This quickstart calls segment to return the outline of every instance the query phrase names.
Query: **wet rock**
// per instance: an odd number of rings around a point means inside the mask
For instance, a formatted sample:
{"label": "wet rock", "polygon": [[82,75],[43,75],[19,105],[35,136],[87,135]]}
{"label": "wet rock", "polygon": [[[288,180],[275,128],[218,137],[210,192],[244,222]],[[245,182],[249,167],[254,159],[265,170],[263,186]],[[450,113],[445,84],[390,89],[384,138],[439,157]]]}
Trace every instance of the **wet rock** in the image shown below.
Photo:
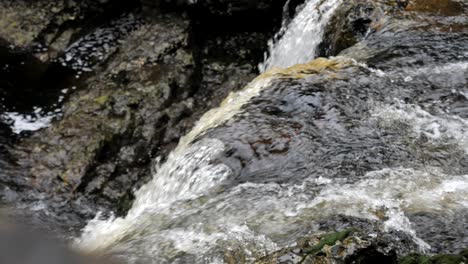
{"label": "wet rock", "polygon": [[[458,133],[461,126],[454,118],[447,127],[433,128],[450,113],[464,112],[467,68],[447,64],[466,60],[466,9],[453,13],[453,5],[447,5],[451,18],[434,17],[433,6],[417,8],[418,1],[403,4],[397,1],[369,1],[348,1],[341,11],[347,19],[332,24],[338,31],[324,52],[343,55],[349,58],[320,59],[286,69],[276,69],[257,77],[258,91],[226,116],[231,118],[213,124],[197,136],[196,140],[207,138],[219,139],[227,149],[212,163],[225,163],[233,172],[223,185],[224,190],[246,183],[301,183],[305,178],[325,176],[333,180],[346,179],[345,184],[367,179],[369,172],[402,167],[424,170],[434,167],[449,175],[468,175],[468,161]],[[261,57],[260,44],[269,37],[265,31],[224,34],[217,26],[204,33],[206,21],[193,21],[196,17],[177,12],[168,14],[157,9],[159,13],[123,38],[120,45],[84,81],[83,87],[71,95],[63,107],[63,117],[50,127],[22,140],[16,147],[15,164],[27,170],[27,176],[18,179],[31,190],[18,200],[37,202],[34,222],[49,221],[74,228],[79,227],[99,210],[114,209],[122,215],[131,204],[133,191],[150,179],[152,160],[159,156],[161,161],[206,110],[219,104],[228,93],[245,85],[256,73],[255,65]],[[371,237],[368,232],[353,234],[345,232],[306,243],[309,250],[292,249],[291,258],[312,261],[329,257],[341,259],[342,252],[359,248],[365,253],[352,256],[368,256],[373,260],[395,261],[397,253],[383,250],[373,242],[385,236]],[[207,7],[210,13],[232,15],[247,10],[245,2],[233,7],[220,0],[221,7],[215,10]],[[397,114],[414,110],[429,121],[420,125],[411,118],[399,120]],[[367,212],[371,217],[384,221],[392,215],[392,207]],[[11,40],[27,47],[43,29],[30,29],[34,34],[25,40]],[[247,95],[240,93],[229,96],[223,106],[236,98]],[[452,135],[448,126],[453,123],[457,129]],[[434,247],[439,248],[439,241],[429,241]],[[445,132],[450,133],[440,140],[437,135]],[[438,66],[441,70],[436,74],[430,71]],[[242,259],[242,255],[232,255],[231,259]],[[412,218],[416,224],[425,220]],[[387,109],[390,114],[380,113]]]}
{"label": "wet rock", "polygon": [[386,5],[381,3],[381,1],[365,1],[355,1],[351,2],[347,1],[343,2],[333,16],[328,25],[324,34],[324,40],[319,46],[319,55],[325,57],[338,55],[337,54],[341,51],[352,46],[361,41],[368,35],[374,31],[382,21],[386,12],[394,12],[399,9],[398,6]]}
{"label": "wet rock", "polygon": [[[119,155],[123,158],[122,165],[130,165],[124,160],[132,157],[134,163],[148,162],[151,154],[151,141],[158,138],[158,121],[166,115],[165,111],[181,90],[190,90],[190,77],[193,72],[193,60],[187,48],[187,31],[188,23],[182,19],[169,18],[165,16],[152,24],[145,25],[130,35],[122,46],[119,53],[93,77],[86,82],[87,88],[76,92],[64,106],[63,118],[49,129],[40,132],[25,140],[21,145],[22,149],[32,150],[31,155],[26,158],[23,166],[31,167],[30,172],[40,190],[48,192],[55,183],[63,189],[75,191],[85,190],[88,183],[100,176],[108,180],[117,176],[112,176],[118,169],[130,172],[131,168],[116,167],[121,163],[118,154],[121,148],[128,150],[134,144],[138,146],[144,144],[148,146],[145,151],[140,151],[129,158],[130,153]],[[95,185],[97,189],[87,189],[91,193],[104,188],[106,180],[96,180],[102,184]],[[113,191],[106,194],[112,199],[115,195]],[[125,182],[128,188],[132,187]]]}
{"label": "wet rock", "polygon": [[[0,1],[0,38],[5,42],[4,45],[21,50],[32,50],[40,60],[47,61],[56,58],[58,54],[62,52],[76,39],[86,33],[91,28],[102,23],[107,19],[118,16],[125,10],[129,11],[136,7],[135,3],[131,3],[127,1],[114,0],[110,1],[98,1],[88,0],[79,2],[71,0],[49,1],[41,0],[37,1],[23,0],[16,1]],[[86,24],[86,28],[82,27]]]}
{"label": "wet rock", "polygon": [[453,264],[466,263],[468,260],[468,250],[465,249],[458,254],[439,254],[431,256],[424,255],[415,253],[408,255],[400,259],[398,263],[405,264],[423,264],[421,263],[436,264],[441,263],[448,264]]}
{"label": "wet rock", "polygon": [[155,7],[159,7],[162,5],[176,5],[195,8],[211,15],[222,16],[244,15],[254,13],[258,15],[269,13],[275,8],[281,8],[285,1],[259,0],[261,1],[241,0],[232,1],[222,0],[210,0],[204,1],[180,0],[176,1],[166,0],[141,0],[144,6],[150,8]]}
{"label": "wet rock", "polygon": [[[430,6],[418,1],[408,1],[405,8],[399,8],[393,12],[388,12],[376,22],[372,24],[371,29],[376,32],[372,32],[365,39],[352,47],[339,54],[347,56],[366,62],[369,66],[384,69],[391,67],[409,67],[413,65],[423,66],[433,63],[447,63],[457,61],[463,61],[466,57],[465,46],[461,43],[466,42],[467,34],[467,18],[468,8],[465,3],[458,1],[454,4],[444,4],[439,6],[436,13],[427,11]],[[457,13],[452,16],[436,15],[453,10],[453,5],[459,6]],[[431,49],[427,49],[428,45],[435,46],[435,50]],[[355,3],[359,6],[363,3],[359,1]],[[398,43],[391,40],[398,39]],[[439,43],[444,43],[443,48]]]}
{"label": "wet rock", "polygon": [[[451,141],[428,128],[432,124],[458,119],[457,107],[468,102],[466,97],[457,97],[458,91],[466,91],[467,77],[467,31],[463,29],[468,23],[465,9],[453,18],[436,16],[424,10],[405,9],[413,3],[403,4],[375,1],[383,5],[380,10],[392,10],[374,18],[371,12],[361,12],[362,16],[376,19],[369,23],[370,30],[367,36],[357,39],[358,43],[340,52],[341,57],[317,60],[285,69],[274,69],[260,76],[240,93],[226,99],[231,105],[240,104],[239,108],[218,108],[220,112],[229,109],[225,119],[217,120],[195,138],[196,143],[214,139],[224,144],[225,150],[212,163],[225,165],[232,171],[223,183],[223,189],[228,190],[247,184],[259,185],[268,183],[301,185],[306,179],[319,179],[323,177],[345,184],[352,184],[373,175],[368,173],[394,168],[409,168],[425,171],[429,168],[437,168],[437,174],[464,175],[468,173],[466,146],[458,141],[465,136],[464,128],[452,134],[457,139]],[[429,225],[434,233],[446,234],[454,251],[467,246],[463,236],[453,236],[448,226],[414,217],[410,225],[425,227],[426,231],[416,228],[422,237],[429,238],[426,242],[436,251],[447,247],[443,239],[430,239]],[[443,209],[416,206],[410,209],[400,209],[402,214],[430,210],[446,219]],[[370,213],[376,218],[384,222],[391,218],[389,208],[383,207]],[[371,1],[352,1],[348,4],[364,11]],[[452,222],[459,228],[464,229],[462,220]],[[444,132],[451,130],[446,128],[438,131]],[[453,25],[453,31],[447,31]]]}
{"label": "wet rock", "polygon": [[395,263],[397,259],[396,251],[386,251],[383,247],[388,241],[382,242],[381,240],[384,233],[378,230],[371,233],[356,229],[346,229],[342,231],[306,237],[298,241],[295,246],[287,248],[269,255],[254,262],[260,264],[279,263],[371,263]]}
{"label": "wet rock", "polygon": [[434,15],[443,16],[458,16],[464,14],[464,4],[466,7],[466,3],[463,3],[463,1],[449,0],[436,1],[432,0],[427,1],[417,0],[409,1],[406,7],[406,10],[411,11],[417,11],[421,12],[430,13]]}
{"label": "wet rock", "polygon": [[[25,219],[32,218],[31,222],[46,226],[63,225],[64,230],[79,228],[99,210],[123,213],[131,206],[134,191],[151,178],[151,161],[159,155],[162,160],[177,143],[180,137],[188,132],[195,122],[204,112],[220,103],[231,91],[241,88],[257,74],[256,65],[263,55],[261,48],[268,38],[269,33],[261,31],[239,33],[235,30],[221,31],[211,28],[206,28],[203,22],[194,21],[183,13],[164,11],[156,17],[140,19],[139,26],[128,31],[105,59],[93,65],[93,71],[82,77],[76,90],[71,91],[63,102],[62,113],[49,127],[22,139],[15,147],[14,164],[27,175],[21,178],[24,193],[15,200],[35,205],[38,199],[43,201],[34,216],[23,212],[14,212]],[[67,66],[73,67],[81,55],[66,60],[70,52],[80,53],[80,48],[86,48],[93,39],[91,34],[76,45],[71,45],[62,57]],[[86,49],[82,52],[88,57],[90,50]]]}
{"label": "wet rock", "polygon": [[426,212],[419,212],[408,216],[410,220],[419,224],[414,226],[418,236],[431,245],[431,252],[436,253],[440,253],[455,254],[465,249],[468,243],[468,231],[464,228],[465,224],[468,219],[468,214],[462,211],[452,215],[439,215]]}

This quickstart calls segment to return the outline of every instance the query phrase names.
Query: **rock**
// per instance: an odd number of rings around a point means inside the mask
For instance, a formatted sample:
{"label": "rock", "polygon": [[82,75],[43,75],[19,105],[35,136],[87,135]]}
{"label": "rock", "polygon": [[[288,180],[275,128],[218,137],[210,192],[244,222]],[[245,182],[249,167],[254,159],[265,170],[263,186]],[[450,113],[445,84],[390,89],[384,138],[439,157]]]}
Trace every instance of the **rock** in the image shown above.
{"label": "rock", "polygon": [[199,11],[203,10],[204,12],[212,15],[221,16],[246,15],[246,13],[255,13],[258,15],[264,13],[270,13],[275,8],[279,7],[281,8],[285,1],[280,1],[276,2],[271,0],[259,0],[261,1],[243,0],[230,1],[224,0],[209,0],[205,1],[181,0],[174,1],[170,0],[141,0],[144,7],[152,8],[153,7],[159,7],[162,5],[175,5],[189,7],[195,7]]}
{"label": "rock", "polygon": [[380,240],[385,234],[379,231],[375,231],[371,233],[356,229],[346,229],[341,231],[319,235],[315,235],[304,238],[297,242],[295,246],[278,251],[256,261],[257,264],[284,263],[381,263],[395,263],[397,259],[396,251],[387,251],[381,247],[387,243],[386,240],[383,244]]}
{"label": "rock", "polygon": [[[190,80],[194,68],[192,56],[187,49],[187,33],[188,25],[187,21],[166,16],[150,24],[144,25],[129,36],[110,62],[85,83],[86,88],[76,92],[64,106],[63,118],[52,127],[32,136],[23,142],[21,148],[33,150],[30,156],[26,157],[22,166],[31,167],[30,173],[42,191],[49,191],[54,182],[64,190],[95,192],[106,187],[107,180],[118,176],[114,173],[131,173],[126,178],[137,181],[138,177],[132,176],[128,162],[123,162],[124,168],[119,166],[118,155],[120,148],[128,149],[134,144],[147,146],[146,150],[134,155],[132,162],[137,164],[150,162],[152,140],[158,139],[158,124],[169,111],[165,109],[179,96],[177,91],[190,90]],[[97,189],[86,189],[87,184],[96,177],[106,177],[98,181],[103,184],[95,185]],[[107,195],[112,199],[118,199],[110,191]],[[125,188],[132,189],[127,183]],[[159,32],[155,37],[154,32]]]}
{"label": "rock", "polygon": [[451,254],[453,255],[445,254],[439,254],[431,256],[424,255],[415,253],[408,255],[400,259],[398,263],[405,264],[421,264],[425,263],[432,264],[453,264],[466,263],[468,260],[468,249],[466,249],[457,254]]}
{"label": "rock", "polygon": [[349,2],[343,2],[333,16],[326,29],[324,35],[324,40],[319,46],[319,55],[325,57],[338,55],[343,50],[352,46],[361,41],[369,34],[375,31],[384,18],[386,12],[394,12],[400,9],[400,7],[396,6],[382,4],[382,1],[357,1]]}
{"label": "rock", "polygon": [[[23,171],[18,174],[12,173],[1,179],[4,186],[17,186],[17,197],[11,199],[32,204],[38,210],[21,215],[40,225],[58,225],[71,234],[101,210],[124,214],[131,204],[134,191],[150,179],[152,162],[157,156],[162,163],[169,152],[205,111],[221,103],[220,112],[232,100],[241,98],[241,104],[197,136],[194,140],[219,139],[227,149],[212,163],[225,163],[233,172],[223,187],[226,191],[242,183],[300,183],[307,177],[319,178],[324,175],[331,180],[346,178],[347,184],[365,179],[368,172],[404,167],[424,170],[429,167],[438,167],[441,172],[452,175],[467,175],[468,159],[458,137],[439,146],[430,140],[431,132],[415,134],[411,119],[394,121],[379,117],[379,110],[387,108],[397,113],[418,109],[428,113],[424,115],[439,121],[446,113],[463,114],[466,104],[466,70],[450,63],[467,61],[466,5],[458,1],[437,8],[432,4],[425,6],[419,1],[347,1],[338,12],[345,17],[344,22],[335,19],[328,30],[329,42],[323,45],[323,54],[343,56],[329,59],[322,58],[286,69],[274,69],[258,77],[247,89],[254,87],[253,92],[232,94],[222,103],[227,94],[243,87],[257,73],[256,65],[261,59],[263,46],[274,26],[267,19],[264,26],[240,33],[248,24],[226,28],[222,24],[209,26],[208,22],[218,15],[239,18],[244,12],[270,10],[272,1],[264,1],[255,8],[250,1],[240,1],[233,6],[224,1],[193,2],[195,10],[205,8],[212,16],[206,20],[190,11],[168,11],[158,7],[150,7],[159,12],[157,16],[145,17],[144,22],[121,38],[119,45],[111,50],[82,81],[81,85],[63,104],[63,116],[48,127],[24,138],[14,146],[13,165]],[[307,245],[308,251],[291,250],[293,257],[309,261],[338,256],[355,245],[373,259],[394,261],[398,254],[382,250],[383,246],[373,246],[378,239],[358,230],[357,234],[348,232],[318,238],[317,243]],[[38,39],[46,28],[42,20],[34,27],[6,41],[27,49]],[[71,42],[75,27],[67,28],[62,34],[45,39],[48,46],[57,46],[60,51]],[[384,221],[393,213],[389,208],[368,212],[374,218]],[[242,255],[234,254],[228,257],[233,261],[244,259]],[[48,18],[62,12],[56,8],[47,13]],[[440,248],[440,241],[431,240],[431,246]],[[15,21],[21,18],[19,12],[12,12]],[[78,50],[89,51],[85,42]],[[354,258],[359,260],[359,254],[345,257]],[[435,67],[441,72],[430,72]],[[4,30],[17,30],[15,26]]]}
{"label": "rock", "polygon": [[[437,16],[423,8],[419,10],[410,7],[415,2],[409,1],[407,5],[386,1],[355,1],[347,3],[349,10],[366,10],[367,6],[375,7],[380,17],[371,12],[361,12],[362,16],[373,19],[369,24],[370,30],[366,37],[357,38],[358,43],[340,52],[337,58],[321,59],[284,69],[274,69],[259,76],[242,91],[227,98],[220,108],[213,111],[219,119],[210,123],[206,129],[194,136],[196,143],[212,140],[223,143],[224,151],[211,163],[226,166],[231,170],[228,177],[222,184],[223,192],[235,191],[238,186],[272,184],[302,186],[306,179],[319,179],[323,177],[345,184],[352,184],[367,179],[374,172],[385,171],[389,168],[409,168],[426,171],[428,167],[437,169],[439,175],[467,175],[468,163],[464,145],[459,145],[459,139],[445,141],[422,132],[433,121],[446,119],[457,120],[461,105],[468,103],[468,99],[457,95],[466,91],[468,54],[466,50],[467,34],[465,28],[468,24],[466,4],[454,17]],[[447,250],[445,239],[456,239],[450,242],[453,251],[466,247],[465,232],[455,237],[448,225],[442,225],[419,218],[411,218],[411,225],[431,226],[431,232],[419,231],[418,235],[436,250]],[[401,214],[429,211],[447,219],[446,214],[430,207],[420,208],[416,206],[413,211],[402,209]],[[389,217],[388,207],[372,212],[373,217],[386,221]],[[464,228],[462,221],[452,221],[460,230]],[[432,239],[433,233],[442,234],[441,239]],[[326,209],[321,207],[315,214],[322,215]],[[353,27],[345,22],[345,30]],[[329,210],[348,210],[335,208]]]}
{"label": "rock", "polygon": [[[136,6],[128,1],[111,0],[113,1],[99,1],[89,0],[78,2],[66,0],[53,1],[39,0],[40,1],[18,0],[19,1],[0,1],[0,40],[6,43],[1,44],[20,50],[32,50],[42,61],[47,62],[55,58],[69,46],[75,40],[84,34],[91,27],[101,24],[106,19],[110,20],[118,16],[124,11],[130,10]],[[85,29],[80,26],[84,23],[88,24],[88,29]]]}
{"label": "rock", "polygon": [[[415,64],[420,66],[435,63],[447,63],[453,61],[460,61],[466,58],[465,48],[463,44],[467,37],[466,32],[468,7],[467,4],[459,1],[447,1],[456,3],[440,5],[440,9],[427,9],[424,3],[415,1],[409,1],[404,9],[399,8],[383,17],[377,21],[372,23],[371,29],[376,32],[371,32],[363,41],[340,53],[340,55],[352,57],[358,60],[365,61],[369,66],[379,68],[384,70],[391,67],[409,67]],[[440,16],[433,13],[442,14],[445,12],[452,12],[453,5],[460,7],[458,13],[450,16]],[[427,45],[436,45],[437,53],[426,51]],[[444,47],[439,47],[436,43],[444,42],[448,45]],[[398,44],[390,40],[399,39]],[[355,3],[359,6],[363,3],[359,1]]]}
{"label": "rock", "polygon": [[[241,88],[257,74],[256,66],[263,55],[262,44],[267,42],[270,32],[257,31],[240,33],[235,30],[219,31],[205,27],[203,22],[194,21],[183,13],[162,11],[157,17],[143,18],[140,25],[121,40],[118,49],[114,49],[105,60],[94,65],[94,70],[84,76],[75,84],[78,88],[69,92],[62,105],[63,113],[49,127],[24,138],[17,144],[14,157],[18,168],[24,172],[23,195],[19,195],[16,200],[34,204],[38,198],[44,201],[44,212],[33,216],[18,212],[23,219],[32,218],[32,222],[47,226],[62,225],[67,231],[71,227],[76,231],[100,210],[107,212],[111,210],[121,214],[125,213],[133,200],[133,192],[151,178],[151,161],[158,156],[163,159],[204,112],[217,105],[232,91]],[[75,60],[66,58],[68,53],[62,58],[67,62]],[[87,48],[86,41],[77,47]]]}

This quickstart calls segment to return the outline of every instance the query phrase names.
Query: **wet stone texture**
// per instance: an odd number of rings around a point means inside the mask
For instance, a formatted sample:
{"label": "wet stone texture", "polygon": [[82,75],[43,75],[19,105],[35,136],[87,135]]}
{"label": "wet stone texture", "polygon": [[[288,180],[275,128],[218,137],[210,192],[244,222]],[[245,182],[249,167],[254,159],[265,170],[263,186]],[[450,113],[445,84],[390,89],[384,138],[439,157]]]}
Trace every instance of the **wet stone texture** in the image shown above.
{"label": "wet stone texture", "polygon": [[[95,46],[97,25],[118,30],[111,21],[127,14],[121,10],[110,11],[104,22],[98,19],[107,5],[118,6],[115,1],[23,1],[0,1],[0,37],[4,46],[22,50],[32,49],[32,55],[41,62],[50,62],[54,57],[66,67],[89,66],[94,70],[80,78],[80,86],[63,102],[62,115],[47,128],[16,138],[9,127],[0,122],[0,197],[2,201],[31,206],[32,214],[20,210],[19,215],[36,225],[59,227],[72,233],[100,210],[124,214],[131,204],[133,191],[149,180],[152,161],[159,156],[162,160],[204,112],[217,105],[231,91],[240,89],[257,74],[256,65],[262,58],[262,50],[273,31],[272,19],[246,30],[247,23],[227,29],[215,24],[217,15],[229,14],[230,19],[246,10],[270,10],[273,1],[263,1],[253,9],[253,1],[237,1],[238,5],[228,5],[226,1],[208,1],[166,9],[164,1],[144,1],[144,12],[130,7],[140,21],[108,41],[119,44],[105,48],[105,42],[98,44],[106,54],[89,58],[92,64],[80,64],[78,59]],[[347,178],[343,184],[360,181],[369,172],[389,168],[406,167],[423,170],[434,167],[448,175],[467,175],[468,171],[466,148],[456,134],[449,134],[442,143],[433,140],[438,132],[447,133],[448,128],[423,127],[416,134],[410,120],[388,122],[377,113],[387,106],[397,112],[417,108],[438,121],[454,114],[466,118],[468,67],[464,66],[468,58],[468,4],[463,1],[408,1],[360,0],[346,2],[337,12],[344,20],[333,19],[326,32],[328,36],[321,49],[322,55],[340,55],[346,58],[320,59],[285,70],[275,70],[259,77],[272,79],[233,119],[207,131],[199,137],[221,139],[227,150],[214,162],[226,163],[234,173],[224,186],[226,190],[241,183],[300,182],[307,177]],[[260,263],[307,261],[311,263],[330,260],[351,261],[354,255],[343,255],[342,252],[365,252],[373,260],[393,262],[402,253],[384,250],[396,237],[405,241],[391,248],[416,249],[414,244],[398,234],[381,243],[382,236],[369,236],[371,231],[352,231],[331,221],[320,228],[330,233],[334,223],[342,233],[302,239],[299,245],[263,259]],[[431,245],[433,252],[456,253],[466,246],[466,212],[461,212],[450,221],[416,209],[408,214],[419,236]],[[212,16],[201,18],[195,11],[205,7]],[[385,208],[375,217],[386,219]],[[268,11],[264,18],[276,16]],[[69,61],[66,51],[74,56]],[[95,30],[80,31],[89,27]]]}
{"label": "wet stone texture", "polygon": [[335,228],[340,231],[325,232],[304,237],[298,241],[292,246],[273,253],[254,262],[257,264],[262,264],[279,263],[283,264],[304,263],[397,263],[398,259],[398,255],[405,255],[412,250],[417,250],[417,248],[409,236],[403,232],[383,232],[378,223],[357,218],[342,216],[336,216],[319,224],[326,230]]}
{"label": "wet stone texture", "polygon": [[[366,20],[367,30],[352,31],[359,42],[338,54],[345,57],[329,60],[319,59],[307,64],[295,66],[283,71],[266,73],[265,77],[274,76],[258,95],[245,105],[240,113],[223,125],[211,129],[199,138],[215,138],[226,144],[226,152],[217,160],[233,169],[233,175],[225,185],[229,188],[245,182],[262,183],[272,182],[279,183],[301,182],[308,177],[344,178],[351,183],[360,179],[369,172],[389,168],[404,167],[416,169],[436,168],[449,175],[466,175],[468,171],[468,160],[464,143],[464,129],[444,138],[449,140],[439,144],[435,132],[421,126],[422,133],[414,133],[413,120],[388,123],[378,118],[378,112],[389,106],[402,111],[406,104],[418,108],[436,118],[444,119],[451,115],[466,116],[468,73],[466,63],[468,59],[467,5],[462,1],[454,1],[446,5],[436,6],[418,1],[410,1],[404,4],[387,1],[353,1],[342,5],[345,13],[351,10],[364,10],[361,14]],[[426,217],[424,210],[409,217],[419,236],[430,244],[433,252],[443,252],[456,253],[467,246],[466,213],[462,211],[450,221],[451,216]],[[338,32],[348,32],[356,20],[352,18],[339,25]],[[380,16],[371,15],[375,6],[386,4],[379,11]],[[459,10],[453,13],[453,6],[457,6]],[[453,130],[448,127],[440,131]],[[357,59],[349,62],[347,58]],[[364,31],[368,34],[361,38]]]}
{"label": "wet stone texture", "polygon": [[385,241],[385,234],[375,231],[370,233],[355,229],[347,229],[340,232],[331,233],[305,238],[298,242],[296,246],[279,251],[257,261],[254,263],[261,264],[279,263],[284,264],[306,263],[310,264],[315,263],[395,263],[397,259],[397,255],[394,251],[386,252],[379,251],[379,244],[384,244],[388,245],[390,241]]}
{"label": "wet stone texture", "polygon": [[10,47],[22,50],[33,50],[37,57],[44,61],[48,61],[56,57],[59,53],[63,51],[75,40],[87,32],[87,30],[114,18],[127,10],[132,10],[135,5],[127,1],[114,0],[102,1],[87,0],[83,1],[64,0],[54,1],[40,0],[36,1],[28,0],[22,0],[14,1],[2,0],[0,3],[0,39],[7,42]]}
{"label": "wet stone texture", "polygon": [[[21,85],[26,88],[24,95],[11,87],[6,89],[3,97],[8,103],[14,102],[17,94],[33,100],[18,106],[14,103],[7,110],[28,114],[38,107],[38,100],[44,100],[40,109],[58,109],[59,113],[49,127],[35,132],[23,132],[8,153],[11,160],[1,160],[12,172],[1,175],[1,182],[15,190],[9,191],[10,200],[34,206],[35,213],[31,215],[22,210],[15,213],[39,225],[76,229],[100,210],[106,212],[111,209],[119,214],[127,211],[133,199],[133,192],[151,178],[151,161],[158,157],[164,158],[203,113],[218,104],[232,91],[242,88],[257,74],[256,66],[263,57],[263,48],[273,32],[274,23],[249,30],[244,24],[223,29],[216,16],[202,17],[191,10],[174,10],[165,6],[145,6],[142,14],[138,5],[125,5],[123,10],[105,7],[118,5],[117,1],[56,2],[38,1],[28,7],[29,13],[22,14],[19,10],[28,1],[20,1],[15,5],[2,0],[0,9],[5,15],[1,23],[17,20],[24,24],[18,36],[9,34],[19,29],[12,25],[1,30],[0,37],[5,39],[5,54],[18,51],[35,58],[26,61],[38,61],[29,68],[44,68],[37,72],[38,80],[46,79],[52,82],[31,81]],[[37,10],[56,10],[52,13],[40,14],[37,21],[23,20],[23,15],[33,13]],[[47,93],[36,92],[35,83],[48,88]],[[60,76],[72,81],[54,83]],[[62,88],[67,88],[67,95],[60,94]],[[60,105],[55,103],[60,95]],[[35,49],[42,45],[43,49]]]}

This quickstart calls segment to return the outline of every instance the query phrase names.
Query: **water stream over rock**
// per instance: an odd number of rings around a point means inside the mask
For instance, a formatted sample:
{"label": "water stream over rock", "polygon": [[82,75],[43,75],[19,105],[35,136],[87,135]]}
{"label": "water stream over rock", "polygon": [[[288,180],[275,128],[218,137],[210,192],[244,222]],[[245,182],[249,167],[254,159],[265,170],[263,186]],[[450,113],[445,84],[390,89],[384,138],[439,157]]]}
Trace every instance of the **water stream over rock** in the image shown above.
{"label": "water stream over rock", "polygon": [[282,27],[276,35],[274,39],[269,44],[269,51],[265,55],[265,61],[259,65],[260,72],[264,72],[273,67],[289,67],[296,64],[308,62],[317,56],[317,48],[322,41],[323,34],[326,26],[336,9],[340,5],[341,0],[324,1],[322,0],[312,0],[306,2],[302,8],[294,18],[288,23],[284,22]]}
{"label": "water stream over rock", "polygon": [[[338,57],[328,60],[320,59],[283,70],[278,69],[267,71],[242,90],[226,99],[220,107],[205,114],[190,133],[184,137],[165,163],[155,167],[153,180],[136,192],[136,200],[125,218],[92,219],[75,245],[83,250],[111,252],[131,263],[183,263],[190,260],[196,263],[225,263],[228,255],[242,256],[245,262],[249,262],[287,246],[303,236],[334,228],[320,224],[339,215],[377,223],[382,232],[393,233],[393,249],[399,256],[412,251],[427,252],[440,245],[414,226],[432,224],[417,215],[423,214],[443,217],[463,231],[457,218],[466,218],[468,190],[467,149],[468,120],[458,112],[445,110],[439,98],[419,100],[428,85],[463,96],[457,100],[466,101],[466,59],[448,63],[434,62],[427,66],[413,67],[386,67],[381,71],[349,58]],[[341,1],[310,1],[306,2],[301,12],[279,33],[282,37],[270,48],[270,55],[260,67],[264,71],[274,66],[289,66],[312,59],[328,21]],[[466,247],[466,230],[455,234],[440,230],[453,240],[452,251]]]}
{"label": "water stream over rock", "polygon": [[[98,213],[73,241],[73,247],[82,252],[114,257],[125,263],[316,263],[321,257],[341,263],[353,263],[360,254],[368,256],[367,262],[394,263],[401,257],[413,252],[424,254],[457,253],[468,247],[468,102],[468,3],[458,0],[445,0],[443,5],[426,4],[418,0],[403,1],[383,0],[308,0],[301,6],[294,18],[285,20],[280,30],[268,45],[268,55],[259,66],[261,74],[242,89],[230,93],[219,106],[206,112],[167,156],[152,157],[151,180],[134,192],[135,200],[125,215]],[[150,156],[132,147],[133,134],[144,146],[165,135],[154,127],[166,120],[179,122],[191,108],[193,97],[178,92],[195,81],[201,82],[203,70],[226,69],[219,60],[199,59],[203,55],[189,52],[190,40],[185,34],[191,26],[183,16],[177,19],[164,14],[142,24],[131,16],[123,17],[114,24],[76,42],[57,60],[85,72],[95,60],[106,59],[102,52],[116,52],[117,59],[111,61],[104,74],[89,80],[96,93],[82,93],[72,106],[68,118],[41,134],[53,138],[61,126],[81,131],[82,142],[69,135],[64,142],[68,145],[90,144],[84,148],[96,150],[83,154],[75,147],[70,153],[55,151],[57,144],[50,144],[46,166],[40,166],[43,146],[36,144],[34,135],[22,145],[25,149],[31,144],[36,152],[31,166],[36,180],[68,182],[75,193],[107,187],[107,179],[94,174],[110,171],[111,184],[117,167],[129,171],[126,161]],[[113,30],[119,31],[114,40],[130,36],[119,49],[113,46],[88,54],[99,37],[112,35]],[[340,54],[327,58],[317,58],[324,44]],[[169,105],[187,110],[153,117]],[[89,120],[96,117],[89,129],[79,130],[77,121]],[[338,238],[310,241],[331,231]],[[108,127],[102,126],[98,114],[108,118]],[[63,173],[55,157],[68,166]],[[347,239],[350,232],[360,232],[361,236]],[[90,59],[89,63],[80,63],[81,54]],[[202,4],[197,1],[185,1],[191,7]],[[123,130],[118,137],[108,131]],[[125,90],[126,84],[131,83],[134,90]],[[213,43],[222,43],[221,38],[215,37]],[[114,149],[116,143],[128,145]],[[126,180],[129,173],[120,175]],[[91,163],[98,158],[102,163]]]}

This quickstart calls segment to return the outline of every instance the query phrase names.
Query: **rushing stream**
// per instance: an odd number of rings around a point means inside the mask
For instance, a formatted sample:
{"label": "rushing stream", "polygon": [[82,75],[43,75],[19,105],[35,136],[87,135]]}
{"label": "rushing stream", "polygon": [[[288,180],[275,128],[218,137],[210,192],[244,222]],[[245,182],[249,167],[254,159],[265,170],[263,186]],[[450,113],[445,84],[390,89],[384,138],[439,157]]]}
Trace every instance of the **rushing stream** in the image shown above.
{"label": "rushing stream", "polygon": [[[468,152],[468,119],[459,106],[445,99],[451,96],[464,103],[468,98],[467,82],[468,70],[466,56],[450,63],[438,62],[417,68],[390,68],[377,70],[345,57],[332,58],[355,70],[316,79],[307,76],[299,80],[282,78],[277,70],[268,70],[274,67],[287,67],[312,60],[322,39],[324,28],[341,2],[337,0],[309,0],[288,25],[284,25],[269,49],[269,56],[259,68],[264,73],[242,90],[229,96],[220,107],[206,113],[162,164],[155,165],[152,180],[136,192],[136,200],[126,216],[106,219],[99,215],[87,225],[75,246],[85,251],[108,252],[130,263],[223,263],[225,251],[241,252],[249,262],[289,245],[303,236],[323,229],[322,223],[338,215],[379,222],[385,232],[399,232],[408,236],[420,252],[431,252],[430,242],[421,237],[423,225],[437,225],[425,218],[444,218],[449,233],[451,223],[461,239],[461,247],[466,243],[465,219],[468,206],[468,176],[465,169]],[[442,96],[426,97],[416,91],[422,87],[433,87]]]}
{"label": "rushing stream", "polygon": [[341,2],[341,0],[326,1],[320,0],[312,0],[306,2],[299,13],[288,23],[284,23],[282,27],[275,37],[275,39],[269,43],[269,51],[264,62],[259,65],[260,72],[264,72],[273,67],[289,67],[296,64],[308,62],[317,56],[317,46],[321,43],[324,31],[326,25]]}

